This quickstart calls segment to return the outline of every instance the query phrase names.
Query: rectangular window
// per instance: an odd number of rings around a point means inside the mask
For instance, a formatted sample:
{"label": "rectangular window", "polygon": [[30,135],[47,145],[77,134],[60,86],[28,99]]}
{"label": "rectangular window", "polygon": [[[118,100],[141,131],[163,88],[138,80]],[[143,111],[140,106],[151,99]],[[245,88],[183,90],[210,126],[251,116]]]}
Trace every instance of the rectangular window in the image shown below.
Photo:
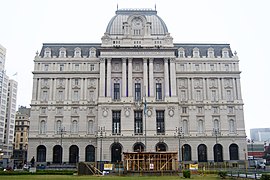
{"label": "rectangular window", "polygon": [[48,71],[49,67],[48,63],[47,65],[46,63],[44,66],[44,71]]}
{"label": "rectangular window", "polygon": [[74,91],[73,96],[73,100],[75,101],[79,101],[79,92],[78,91]]}
{"label": "rectangular window", "polygon": [[114,100],[120,100],[120,84],[118,83],[114,83],[114,97],[113,95]]}
{"label": "rectangular window", "polygon": [[141,83],[135,83],[135,99],[136,101],[141,100]]}
{"label": "rectangular window", "polygon": [[94,71],[95,70],[94,65],[95,64],[90,64],[90,71]]}
{"label": "rectangular window", "polygon": [[217,94],[216,90],[212,90],[211,95],[211,100],[213,101],[217,101]]}
{"label": "rectangular window", "polygon": [[61,71],[64,71],[64,64],[60,64],[59,68],[60,66],[59,70]]}
{"label": "rectangular window", "polygon": [[187,107],[182,107],[182,113],[185,114],[187,113]]}
{"label": "rectangular window", "polygon": [[64,99],[64,94],[63,90],[59,90],[58,93],[58,101],[63,101]]}
{"label": "rectangular window", "polygon": [[79,64],[75,64],[75,71],[78,71],[79,69]]}
{"label": "rectangular window", "polygon": [[121,132],[121,111],[113,111],[112,114],[112,134],[120,134]]}
{"label": "rectangular window", "polygon": [[43,101],[48,101],[48,91],[43,91],[42,98]]}
{"label": "rectangular window", "polygon": [[163,134],[165,133],[165,129],[164,116],[164,111],[156,111],[156,126],[157,134]]}
{"label": "rectangular window", "polygon": [[74,85],[77,86],[79,85],[79,79],[77,78],[75,79],[74,80]]}
{"label": "rectangular window", "polygon": [[160,83],[156,83],[156,100],[162,100],[162,84]]}
{"label": "rectangular window", "polygon": [[142,115],[142,111],[134,111],[134,133],[137,134],[142,134],[143,132],[143,122]]}

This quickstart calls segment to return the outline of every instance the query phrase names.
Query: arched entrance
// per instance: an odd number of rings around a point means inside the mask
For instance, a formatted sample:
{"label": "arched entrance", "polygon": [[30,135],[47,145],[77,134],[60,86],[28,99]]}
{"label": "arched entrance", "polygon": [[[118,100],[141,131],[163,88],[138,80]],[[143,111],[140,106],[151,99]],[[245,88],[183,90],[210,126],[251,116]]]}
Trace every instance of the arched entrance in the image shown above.
{"label": "arched entrance", "polygon": [[237,144],[231,144],[229,147],[230,160],[239,160],[239,148]]}
{"label": "arched entrance", "polygon": [[156,151],[158,152],[163,151],[167,151],[167,145],[165,143],[161,142],[160,142],[156,144]]}
{"label": "arched entrance", "polygon": [[88,145],[87,147],[86,145],[85,152],[85,161],[88,162],[95,162],[95,147],[92,145]]}
{"label": "arched entrance", "polygon": [[143,152],[144,150],[144,144],[140,142],[136,143],[135,143],[133,147],[133,151],[136,152]]}
{"label": "arched entrance", "polygon": [[69,152],[69,163],[77,163],[79,160],[79,150],[78,146],[74,145],[72,145],[71,147],[70,145]]}
{"label": "arched entrance", "polygon": [[187,144],[184,144],[182,147],[182,157],[183,161],[191,161],[191,146]]}
{"label": "arched entrance", "polygon": [[63,150],[62,152],[62,147],[59,145],[55,145],[53,148],[53,163],[62,163],[62,154]]}
{"label": "arched entrance", "polygon": [[39,145],[37,148],[37,162],[46,162],[46,147],[43,145]]}
{"label": "arched entrance", "polygon": [[114,143],[113,145],[112,143],[111,150],[111,160],[113,163],[122,161],[122,147],[120,143]]}
{"label": "arched entrance", "polygon": [[214,162],[223,162],[223,149],[222,145],[218,144],[215,144],[213,150],[214,148]]}
{"label": "arched entrance", "polygon": [[197,149],[198,155],[198,162],[207,162],[207,146],[204,144],[200,144]]}

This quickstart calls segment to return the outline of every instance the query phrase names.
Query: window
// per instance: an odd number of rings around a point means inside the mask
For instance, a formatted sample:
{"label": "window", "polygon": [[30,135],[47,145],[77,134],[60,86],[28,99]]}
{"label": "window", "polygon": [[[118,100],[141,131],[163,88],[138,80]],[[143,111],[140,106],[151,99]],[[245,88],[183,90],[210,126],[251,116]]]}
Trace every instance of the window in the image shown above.
{"label": "window", "polygon": [[216,90],[212,90],[211,93],[211,101],[217,101],[217,94]]}
{"label": "window", "polygon": [[118,83],[114,83],[114,97],[113,95],[114,100],[120,100],[120,84]]}
{"label": "window", "polygon": [[78,121],[77,120],[73,120],[72,122],[71,133],[75,134],[78,133]]}
{"label": "window", "polygon": [[41,107],[41,114],[46,114],[47,107],[46,109],[46,107]]}
{"label": "window", "polygon": [[229,114],[233,114],[234,112],[234,108],[230,106],[229,108],[228,106],[228,112]]}
{"label": "window", "polygon": [[63,108],[62,107],[58,107],[56,110],[56,114],[60,115],[63,114]]}
{"label": "window", "polygon": [[183,120],[183,132],[184,134],[188,134],[188,121],[187,120]]}
{"label": "window", "polygon": [[229,122],[229,131],[230,133],[234,133],[235,131],[235,121],[232,119],[230,119]]}
{"label": "window", "polygon": [[156,100],[162,100],[162,84],[160,83],[156,83]]}
{"label": "window", "polygon": [[186,95],[186,91],[185,90],[181,90],[180,95],[181,93],[181,98],[180,96],[181,100],[182,101],[186,101],[187,100]]}
{"label": "window", "polygon": [[143,132],[143,122],[142,115],[142,111],[134,111],[134,133],[137,134],[142,134]]}
{"label": "window", "polygon": [[199,71],[199,64],[195,64],[195,71]]}
{"label": "window", "polygon": [[141,83],[135,83],[135,99],[136,101],[141,100]]}
{"label": "window", "polygon": [[50,65],[46,64],[44,66],[44,71],[48,71],[49,70],[49,66]]}
{"label": "window", "polygon": [[61,134],[62,122],[61,120],[57,120],[56,123],[55,130],[57,134]]}
{"label": "window", "polygon": [[227,95],[227,101],[232,101],[232,97],[231,90],[228,90],[226,91]]}
{"label": "window", "polygon": [[75,71],[78,71],[79,69],[79,64],[75,64]]}
{"label": "window", "polygon": [[59,66],[59,70],[62,71],[64,71],[64,64],[60,64]]}
{"label": "window", "polygon": [[215,106],[214,108],[213,106],[213,114],[218,114],[219,112],[219,108]]}
{"label": "window", "polygon": [[48,90],[47,92],[46,90],[42,92],[42,101],[48,101]]}
{"label": "window", "polygon": [[201,90],[196,90],[196,101],[202,101],[202,95]]}
{"label": "window", "polygon": [[92,120],[89,120],[88,123],[88,134],[94,134],[93,124],[94,124]]}
{"label": "window", "polygon": [[58,101],[63,101],[64,99],[64,94],[63,90],[59,90],[58,93]]}
{"label": "window", "polygon": [[74,91],[73,94],[73,100],[75,101],[79,101],[79,92],[78,91]]}
{"label": "window", "polygon": [[156,111],[156,126],[157,134],[163,134],[165,133],[165,129],[164,116],[164,111]]}
{"label": "window", "polygon": [[79,85],[79,79],[77,78],[75,79],[74,80],[74,85],[77,86]]}
{"label": "window", "polygon": [[210,70],[213,71],[214,71],[214,64],[210,64]]}
{"label": "window", "polygon": [[40,134],[46,134],[46,124],[45,120],[41,120],[40,125]]}
{"label": "window", "polygon": [[216,118],[214,121],[214,128],[215,130],[219,129],[219,122]]}
{"label": "window", "polygon": [[90,71],[94,71],[95,69],[95,68],[94,64],[90,64]]}
{"label": "window", "polygon": [[202,114],[203,112],[203,108],[202,107],[198,107],[198,114]]}
{"label": "window", "polygon": [[203,133],[204,131],[203,124],[203,120],[199,120],[198,123],[198,133]]}
{"label": "window", "polygon": [[113,111],[112,114],[112,134],[120,134],[121,132],[121,111]]}
{"label": "window", "polygon": [[187,107],[182,107],[182,113],[185,114],[187,113]]}

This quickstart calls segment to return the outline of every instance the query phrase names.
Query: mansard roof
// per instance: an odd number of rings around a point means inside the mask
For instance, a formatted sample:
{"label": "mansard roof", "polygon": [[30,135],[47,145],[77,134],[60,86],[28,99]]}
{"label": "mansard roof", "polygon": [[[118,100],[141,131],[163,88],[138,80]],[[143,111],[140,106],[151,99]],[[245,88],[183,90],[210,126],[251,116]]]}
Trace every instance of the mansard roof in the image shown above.
{"label": "mansard roof", "polygon": [[[54,56],[58,57],[61,48],[65,48],[67,57],[71,56],[73,58],[76,47],[81,49],[81,55],[82,57],[86,56],[87,57],[89,56],[89,52],[91,48],[95,48],[97,53],[96,54],[98,57],[102,49],[106,49],[108,48],[101,47],[101,43],[44,43],[41,50],[40,55],[42,57],[44,57],[44,53],[46,48],[51,50],[51,54],[52,58]],[[214,51],[214,55],[215,57],[220,56],[222,56],[222,49],[227,48],[229,53],[229,57],[233,56],[232,50],[231,52],[230,44],[217,44],[189,43],[174,43],[174,47],[170,48],[158,48],[154,47],[152,48],[147,48],[150,49],[161,49],[159,50],[166,49],[170,49],[174,51],[175,51],[175,55],[178,56],[178,49],[181,48],[185,51],[185,55],[186,57],[191,56],[192,58],[193,50],[194,48],[198,48],[200,52],[200,57],[205,56],[207,57],[207,53],[209,48],[212,48]],[[134,48],[122,48],[125,49],[136,49],[136,51],[141,48],[136,48],[132,47]],[[111,47],[107,49],[121,49],[121,47],[120,47],[115,48]]]}

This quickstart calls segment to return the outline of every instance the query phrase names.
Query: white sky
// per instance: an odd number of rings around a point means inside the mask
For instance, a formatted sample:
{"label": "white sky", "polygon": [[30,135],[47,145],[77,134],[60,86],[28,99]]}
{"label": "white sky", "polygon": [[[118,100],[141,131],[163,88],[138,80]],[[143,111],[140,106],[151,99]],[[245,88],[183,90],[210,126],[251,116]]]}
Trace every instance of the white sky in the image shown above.
{"label": "white sky", "polygon": [[[237,51],[240,61],[242,94],[245,105],[244,106],[246,130],[249,136],[249,128],[261,128],[270,127],[269,115],[268,114],[270,98],[270,73],[269,69],[270,65],[269,53],[270,33],[269,21],[270,15],[270,0],[213,0],[37,0],[0,0],[0,43],[7,49],[6,64],[7,74],[12,78],[18,81],[19,85],[17,105],[29,106],[31,101],[33,61],[36,51],[41,51],[42,43],[53,42],[101,42],[101,38],[105,31],[107,24],[114,15],[118,3],[119,8],[154,8],[156,3],[158,14],[165,22],[175,42],[182,43],[230,43],[233,51]],[[11,77],[15,72],[19,72],[17,76]]]}

